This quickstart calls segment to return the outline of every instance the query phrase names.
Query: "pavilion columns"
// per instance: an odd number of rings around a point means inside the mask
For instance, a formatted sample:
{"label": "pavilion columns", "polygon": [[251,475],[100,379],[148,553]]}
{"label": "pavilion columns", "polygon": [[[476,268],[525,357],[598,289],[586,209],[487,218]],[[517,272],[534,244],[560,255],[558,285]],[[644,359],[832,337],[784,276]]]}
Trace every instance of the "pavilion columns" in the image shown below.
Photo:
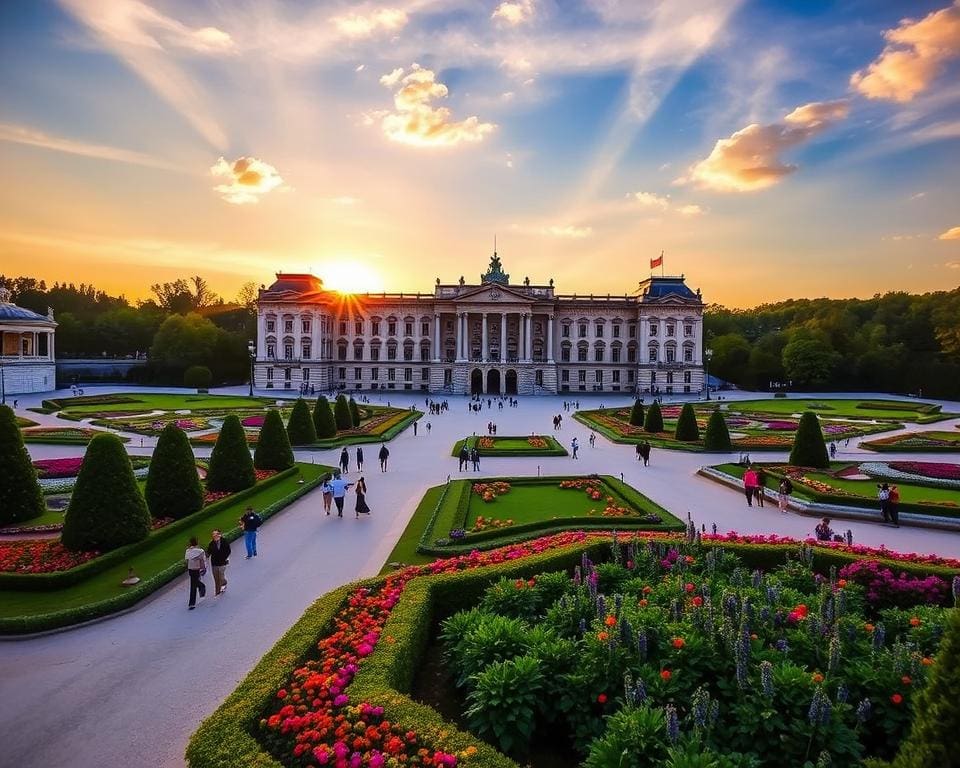
{"label": "pavilion columns", "polygon": [[464,359],[463,351],[464,349],[464,313],[458,311],[456,318],[457,318],[456,327],[456,360],[461,363]]}

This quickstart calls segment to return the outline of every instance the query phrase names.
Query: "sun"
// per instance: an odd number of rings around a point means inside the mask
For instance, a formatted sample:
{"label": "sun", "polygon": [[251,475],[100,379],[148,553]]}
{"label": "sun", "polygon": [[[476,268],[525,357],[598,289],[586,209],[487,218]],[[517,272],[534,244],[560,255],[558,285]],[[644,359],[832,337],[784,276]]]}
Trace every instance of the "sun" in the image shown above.
{"label": "sun", "polygon": [[322,279],[326,289],[348,294],[383,292],[383,281],[379,273],[368,265],[354,260],[339,260],[323,265],[318,276]]}

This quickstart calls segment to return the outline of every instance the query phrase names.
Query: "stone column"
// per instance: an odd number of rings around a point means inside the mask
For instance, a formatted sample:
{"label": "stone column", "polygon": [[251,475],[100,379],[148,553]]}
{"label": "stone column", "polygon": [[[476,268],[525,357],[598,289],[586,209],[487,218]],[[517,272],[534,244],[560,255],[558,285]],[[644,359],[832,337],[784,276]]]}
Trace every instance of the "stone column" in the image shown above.
{"label": "stone column", "polygon": [[507,312],[501,312],[501,324],[500,328],[501,332],[500,349],[500,362],[505,364],[506,360],[507,339],[506,330]]}
{"label": "stone column", "polygon": [[441,360],[440,340],[441,318],[441,314],[434,312],[434,340],[433,361],[438,364]]}
{"label": "stone column", "polygon": [[526,362],[530,362],[532,355],[532,314],[525,315],[524,352],[524,358]]}
{"label": "stone column", "polygon": [[548,315],[546,320],[547,324],[547,363],[554,363],[553,334],[553,328],[555,319],[553,315]]}
{"label": "stone column", "polygon": [[463,356],[462,353],[462,313],[456,313],[456,360],[461,361]]}
{"label": "stone column", "polygon": [[518,313],[517,316],[518,325],[517,342],[517,349],[516,353],[518,362],[523,360],[524,340],[524,313]]}
{"label": "stone column", "polygon": [[483,312],[481,316],[482,331],[481,340],[481,359],[485,362],[489,359],[488,336],[488,312]]}

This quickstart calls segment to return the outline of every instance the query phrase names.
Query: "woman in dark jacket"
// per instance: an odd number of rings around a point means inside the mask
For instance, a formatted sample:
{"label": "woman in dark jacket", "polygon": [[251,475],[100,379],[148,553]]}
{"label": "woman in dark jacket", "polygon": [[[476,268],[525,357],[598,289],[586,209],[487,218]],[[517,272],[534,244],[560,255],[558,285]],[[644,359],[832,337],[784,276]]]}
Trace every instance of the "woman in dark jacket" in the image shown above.
{"label": "woman in dark jacket", "polygon": [[357,520],[361,514],[370,514],[370,509],[365,500],[365,497],[367,490],[364,478],[362,476],[356,484],[356,506],[355,508]]}

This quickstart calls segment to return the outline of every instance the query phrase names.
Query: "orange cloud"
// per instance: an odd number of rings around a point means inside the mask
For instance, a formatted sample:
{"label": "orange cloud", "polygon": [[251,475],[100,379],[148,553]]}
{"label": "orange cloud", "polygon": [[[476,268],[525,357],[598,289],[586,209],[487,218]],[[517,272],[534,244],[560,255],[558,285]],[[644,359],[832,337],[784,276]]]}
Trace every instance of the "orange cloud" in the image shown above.
{"label": "orange cloud", "polygon": [[562,226],[554,225],[552,226],[541,228],[541,233],[553,237],[571,239],[582,239],[590,236],[593,231],[591,226],[580,227],[571,225],[564,225]]}
{"label": "orange cloud", "polygon": [[357,14],[334,17],[332,21],[337,30],[346,37],[353,38],[367,38],[378,32],[387,32],[396,31],[403,28],[408,23],[408,17],[405,11],[392,8],[384,8],[365,14]]}
{"label": "orange cloud", "polygon": [[491,16],[492,19],[505,23],[511,26],[517,26],[529,20],[533,16],[534,10],[534,5],[533,0],[502,1],[494,11]]}
{"label": "orange cloud", "polygon": [[709,156],[693,165],[686,176],[678,179],[678,183],[693,183],[700,187],[721,191],[754,191],[768,188],[796,170],[797,166],[784,162],[779,155],[785,151],[808,141],[831,125],[847,116],[849,108],[845,100],[827,102],[815,102],[800,106],[784,117],[783,121],[767,125],[751,124],[725,139],[718,140]]}
{"label": "orange cloud", "polygon": [[884,32],[887,44],[879,57],[866,68],[853,74],[850,81],[852,87],[867,98],[907,102],[926,89],[941,72],[946,62],[960,55],[960,0],[956,0],[953,5],[931,13],[919,21],[904,19],[897,28]]}
{"label": "orange cloud", "polygon": [[940,240],[960,240],[960,226],[956,226],[958,227],[953,227],[940,234],[938,238]]}
{"label": "orange cloud", "polygon": [[383,116],[381,125],[386,137],[393,141],[418,146],[451,146],[464,142],[472,143],[480,141],[495,128],[494,124],[480,122],[478,117],[472,116],[460,121],[452,120],[449,108],[433,106],[433,101],[448,97],[448,88],[436,80],[435,73],[414,63],[407,74],[403,76],[403,70],[396,70],[381,78],[381,83],[388,87],[402,85],[393,98],[396,111]]}
{"label": "orange cloud", "polygon": [[240,157],[231,164],[221,156],[211,170],[212,175],[228,180],[230,183],[221,183],[214,187],[224,200],[233,204],[256,204],[262,196],[283,185],[283,180],[274,167],[256,158],[250,157]]}

